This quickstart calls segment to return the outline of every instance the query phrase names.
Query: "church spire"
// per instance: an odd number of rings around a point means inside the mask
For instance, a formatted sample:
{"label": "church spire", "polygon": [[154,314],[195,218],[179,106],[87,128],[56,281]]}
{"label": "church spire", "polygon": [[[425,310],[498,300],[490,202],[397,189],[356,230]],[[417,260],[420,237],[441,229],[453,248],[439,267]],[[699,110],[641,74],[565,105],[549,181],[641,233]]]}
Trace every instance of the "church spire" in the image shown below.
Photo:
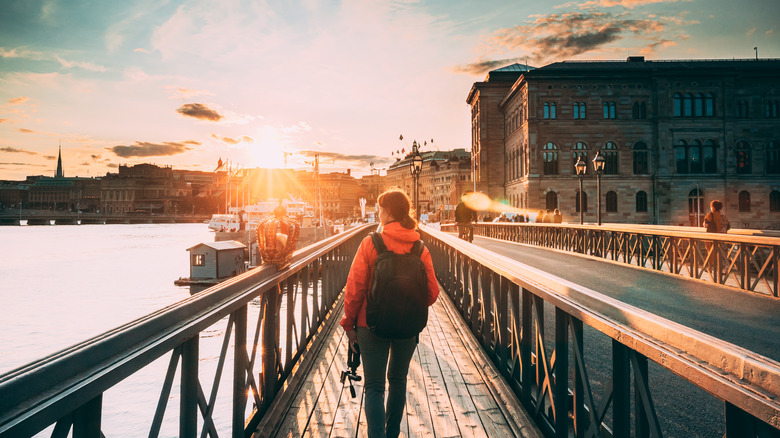
{"label": "church spire", "polygon": [[56,171],[55,178],[63,178],[64,176],[62,167],[61,152],[61,140],[60,142],[57,169]]}

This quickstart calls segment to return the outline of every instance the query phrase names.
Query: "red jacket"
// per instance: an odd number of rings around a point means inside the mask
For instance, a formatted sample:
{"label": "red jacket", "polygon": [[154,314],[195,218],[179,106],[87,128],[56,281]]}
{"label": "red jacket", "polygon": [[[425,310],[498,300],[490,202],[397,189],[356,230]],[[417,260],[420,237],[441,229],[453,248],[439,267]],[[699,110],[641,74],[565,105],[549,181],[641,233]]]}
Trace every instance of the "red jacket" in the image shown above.
{"label": "red jacket", "polygon": [[[347,331],[352,330],[355,326],[368,327],[366,320],[366,299],[370,285],[373,272],[374,262],[378,254],[373,244],[371,237],[367,236],[362,242],[356,254],[347,279],[344,309],[344,316],[339,324]],[[381,235],[388,250],[400,254],[409,252],[414,242],[420,239],[419,232],[402,227],[399,222],[392,222],[384,225]],[[435,302],[439,293],[438,285],[433,268],[431,256],[427,248],[424,248],[421,258],[426,268],[429,292],[429,306]]]}

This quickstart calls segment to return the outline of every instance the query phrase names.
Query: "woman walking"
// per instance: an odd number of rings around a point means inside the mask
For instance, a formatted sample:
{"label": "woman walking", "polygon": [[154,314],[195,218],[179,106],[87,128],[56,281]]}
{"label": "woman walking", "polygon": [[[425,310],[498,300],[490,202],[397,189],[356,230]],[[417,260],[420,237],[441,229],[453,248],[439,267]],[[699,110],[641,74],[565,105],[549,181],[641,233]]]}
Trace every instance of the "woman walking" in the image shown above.
{"label": "woman walking", "polygon": [[[417,337],[402,339],[381,338],[368,329],[366,318],[367,297],[372,278],[374,263],[377,257],[377,252],[369,235],[362,242],[357,252],[348,277],[345,296],[344,315],[340,323],[346,332],[350,347],[354,349],[354,344],[359,343],[365,378],[365,391],[364,402],[369,438],[396,437],[400,434],[400,425],[405,408],[407,375],[410,362],[417,345]],[[420,239],[419,233],[415,231],[417,224],[410,212],[410,202],[406,194],[399,190],[389,190],[378,197],[379,210],[378,215],[382,227],[381,236],[388,250],[398,254],[409,253],[414,243]],[[425,266],[428,285],[428,306],[436,301],[439,292],[430,254],[426,247],[420,257]],[[385,405],[385,388],[386,380],[389,384],[387,400]]]}

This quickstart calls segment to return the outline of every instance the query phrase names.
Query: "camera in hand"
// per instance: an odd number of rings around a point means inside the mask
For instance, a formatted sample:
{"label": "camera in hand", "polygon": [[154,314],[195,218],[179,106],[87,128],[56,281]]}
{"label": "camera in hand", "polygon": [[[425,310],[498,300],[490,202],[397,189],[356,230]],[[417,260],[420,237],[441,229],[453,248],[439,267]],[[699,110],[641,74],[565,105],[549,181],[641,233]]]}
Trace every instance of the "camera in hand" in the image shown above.
{"label": "camera in hand", "polygon": [[361,381],[362,377],[356,374],[357,369],[360,365],[360,352],[358,344],[354,343],[354,352],[352,348],[348,348],[348,356],[347,369],[341,372],[341,376],[340,380],[343,385],[347,379],[349,381],[350,393],[353,399],[356,397],[356,392],[353,385],[353,381]]}

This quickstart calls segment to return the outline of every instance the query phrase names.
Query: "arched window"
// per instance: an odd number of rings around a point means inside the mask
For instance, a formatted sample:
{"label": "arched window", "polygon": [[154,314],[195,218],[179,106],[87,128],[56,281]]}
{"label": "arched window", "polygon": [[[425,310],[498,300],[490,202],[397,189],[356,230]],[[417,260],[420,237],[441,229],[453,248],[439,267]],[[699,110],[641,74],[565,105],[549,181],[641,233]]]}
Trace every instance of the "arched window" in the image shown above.
{"label": "arched window", "polygon": [[640,113],[640,106],[638,101],[635,101],[632,106],[632,117],[635,119],[639,119]]}
{"label": "arched window", "polygon": [[558,175],[558,149],[556,145],[550,142],[544,145],[542,154],[543,156],[543,170],[545,175]]}
{"label": "arched window", "polygon": [[618,156],[617,145],[611,141],[607,141],[604,146],[601,152],[605,159],[605,163],[604,172],[606,174],[614,175],[618,174]]}
{"label": "arched window", "polygon": [[705,97],[705,107],[704,112],[705,116],[710,117],[714,116],[715,114],[715,107],[714,96],[712,93],[708,93]]}
{"label": "arched window", "polygon": [[608,191],[606,195],[606,212],[616,212],[618,211],[617,202],[617,196],[616,192],[612,191]]}
{"label": "arched window", "polygon": [[774,141],[768,141],[766,149],[766,174],[780,174],[780,144]]}
{"label": "arched window", "polygon": [[640,118],[642,119],[646,119],[647,117],[647,103],[644,101],[643,100],[640,104]]}
{"label": "arched window", "polygon": [[616,117],[616,103],[614,102],[604,102],[603,105],[603,113],[605,119],[615,119]]}
{"label": "arched window", "polygon": [[581,158],[583,162],[588,163],[588,158],[587,145],[583,142],[579,141],[574,144],[572,148],[572,163],[576,163],[578,158]]}
{"label": "arched window", "polygon": [[649,155],[646,143],[640,141],[633,144],[633,173],[636,175],[644,175],[649,173]]}
{"label": "arched window", "polygon": [[749,143],[745,141],[738,141],[735,148],[736,170],[736,174],[752,174],[752,163],[751,148]]}
{"label": "arched window", "polygon": [[[582,198],[583,212],[587,212],[588,210],[588,206],[587,193],[583,191],[582,194]],[[575,200],[576,212],[579,213],[580,211],[580,191],[578,190],[576,191],[575,192]]]}
{"label": "arched window", "polygon": [[750,193],[747,191],[741,191],[738,196],[739,203],[738,206],[738,212],[750,212]]}
{"label": "arched window", "polygon": [[679,140],[675,146],[675,151],[676,169],[678,174],[688,174],[687,150],[688,143],[684,140]]}
{"label": "arched window", "polygon": [[673,113],[675,117],[681,117],[682,115],[682,98],[681,94],[677,93],[673,95]]}
{"label": "arched window", "polygon": [[546,194],[546,209],[550,210],[554,210],[558,208],[558,202],[557,193],[553,191],[551,191]]}
{"label": "arched window", "polygon": [[704,173],[717,173],[717,168],[716,143],[712,140],[706,140],[703,147],[702,152],[703,157]]}
{"label": "arched window", "polygon": [[[704,207],[704,193],[699,189],[692,189],[688,194],[688,215],[695,219],[696,216],[703,217],[708,212]],[[700,225],[700,221],[693,219],[692,218],[691,223],[692,226],[696,226]]]}
{"label": "arched window", "polygon": [[780,212],[780,191],[774,190],[773,189],[770,193],[769,198],[770,212]]}
{"label": "arched window", "polygon": [[689,146],[688,150],[689,166],[689,173],[702,173],[702,155],[701,140],[693,140]]}
{"label": "arched window", "polygon": [[643,191],[639,191],[636,195],[636,212],[647,212],[647,193]]}

